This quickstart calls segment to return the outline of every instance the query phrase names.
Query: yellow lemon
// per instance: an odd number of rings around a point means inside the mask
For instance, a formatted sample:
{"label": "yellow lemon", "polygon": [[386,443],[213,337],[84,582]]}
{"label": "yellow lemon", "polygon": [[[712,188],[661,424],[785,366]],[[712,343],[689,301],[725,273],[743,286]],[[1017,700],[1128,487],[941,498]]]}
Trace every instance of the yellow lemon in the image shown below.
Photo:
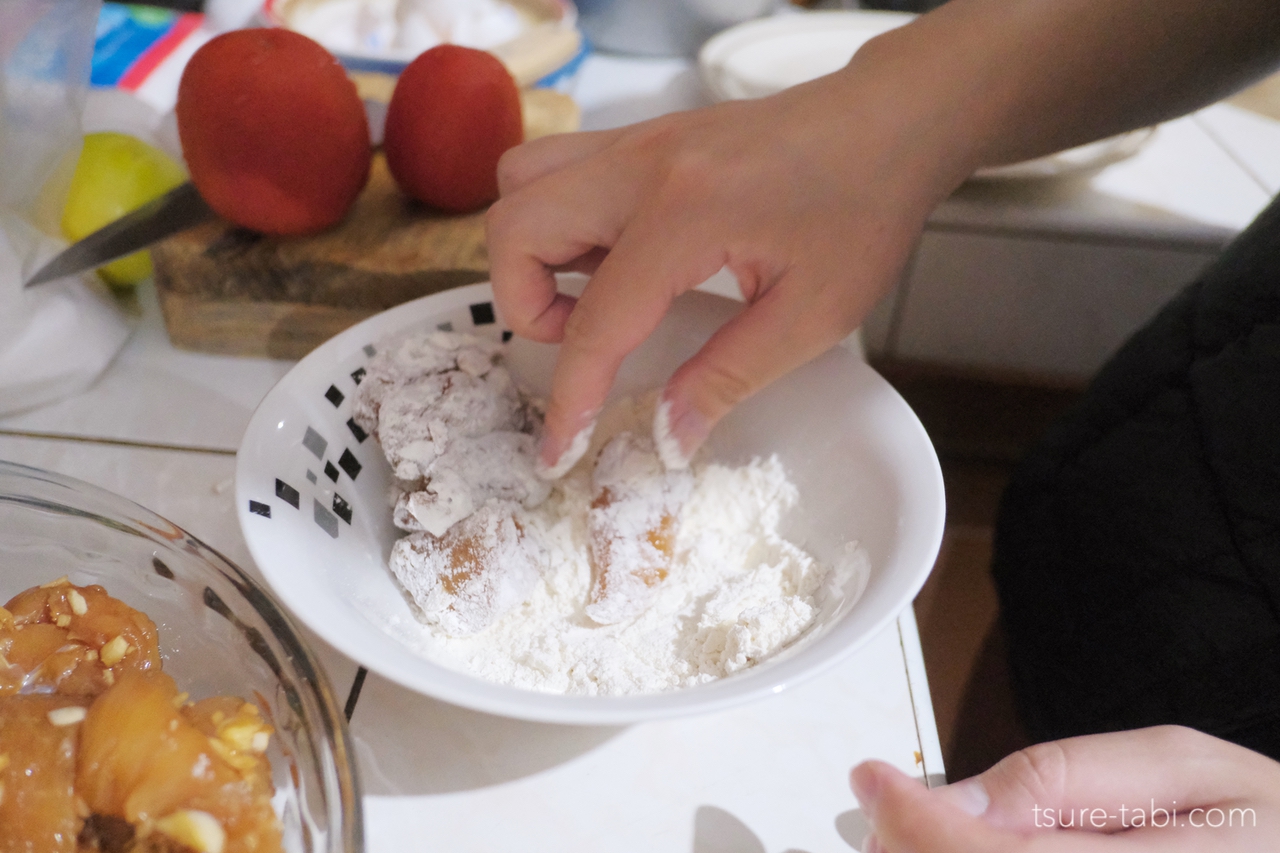
{"label": "yellow lemon", "polygon": [[[62,230],[68,240],[75,241],[82,238],[170,190],[188,179],[184,168],[159,149],[131,135],[113,132],[87,134],[73,175],[61,223]],[[150,276],[152,271],[149,253],[144,250],[116,260],[97,270],[103,279],[114,286],[131,286]]]}

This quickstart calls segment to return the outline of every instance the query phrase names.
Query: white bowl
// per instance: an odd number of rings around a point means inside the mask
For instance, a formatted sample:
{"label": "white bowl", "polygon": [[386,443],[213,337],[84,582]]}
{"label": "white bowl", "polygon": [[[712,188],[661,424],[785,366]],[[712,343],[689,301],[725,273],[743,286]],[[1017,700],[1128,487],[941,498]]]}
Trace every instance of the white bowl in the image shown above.
{"label": "white bowl", "polygon": [[[872,569],[860,596],[852,579],[839,606],[828,606],[802,639],[768,661],[719,681],[665,693],[614,697],[555,695],[493,684],[426,660],[395,636],[394,624],[414,617],[386,564],[391,545],[401,534],[391,523],[386,494],[391,474],[375,441],[352,427],[350,408],[360,371],[381,339],[441,327],[499,338],[505,334],[493,311],[491,286],[481,283],[428,296],[381,313],[337,335],[300,361],[263,400],[250,422],[237,457],[236,491],[239,519],[251,553],[276,594],[308,626],[355,661],[412,690],[481,711],[537,721],[606,725],[716,711],[775,693],[832,667],[887,625],[910,603],[933,567],[945,522],[943,483],[934,449],[914,413],[884,379],[849,351],[837,347],[767,388],[738,408],[715,429],[706,450],[713,459],[734,463],[777,452],[801,494],[782,531],[820,559],[832,561],[847,541],[856,540],[866,552]],[[697,291],[679,298],[655,334],[624,363],[614,394],[632,394],[659,385],[742,304]],[[536,393],[546,393],[556,347],[513,340],[508,360],[518,380]]]}
{"label": "white bowl", "polygon": [[[566,86],[574,77],[589,52],[589,47],[577,27],[577,10],[571,0],[505,0],[520,15],[523,26],[518,35],[505,41],[493,42],[493,35],[472,29],[464,35],[460,43],[490,51],[503,61],[520,86]],[[373,26],[372,19],[360,5],[338,0],[264,0],[258,18],[267,25],[296,30],[316,40],[333,53],[348,71],[377,73],[397,76],[425,48],[398,46],[387,41],[392,35],[382,27]],[[354,21],[363,19],[374,31],[366,34],[367,42],[357,46],[350,45],[350,37],[358,28]],[[399,8],[393,4],[379,11],[394,14],[399,19]],[[306,17],[318,13],[318,19],[307,24]],[[466,3],[451,9],[457,13],[466,9]],[[410,17],[416,17],[417,10],[410,8]]]}

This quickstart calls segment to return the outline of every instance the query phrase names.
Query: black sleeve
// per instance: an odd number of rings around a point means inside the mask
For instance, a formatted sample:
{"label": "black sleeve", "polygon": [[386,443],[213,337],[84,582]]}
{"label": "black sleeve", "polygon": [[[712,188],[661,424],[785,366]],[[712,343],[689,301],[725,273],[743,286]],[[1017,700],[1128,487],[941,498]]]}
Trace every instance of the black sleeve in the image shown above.
{"label": "black sleeve", "polygon": [[1100,372],[1079,404],[1053,427],[1017,470],[1000,505],[993,566],[1024,723],[1038,740],[1167,723],[1189,725],[1280,759],[1280,199],[1234,241],[1213,265],[1128,342]]}

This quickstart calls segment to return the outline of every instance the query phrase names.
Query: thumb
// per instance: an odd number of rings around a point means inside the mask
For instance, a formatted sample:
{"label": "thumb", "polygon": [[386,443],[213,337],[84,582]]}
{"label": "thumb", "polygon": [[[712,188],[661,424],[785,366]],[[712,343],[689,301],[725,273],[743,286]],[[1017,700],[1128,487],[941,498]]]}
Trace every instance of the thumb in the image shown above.
{"label": "thumb", "polygon": [[855,767],[851,774],[851,783],[855,794],[875,833],[864,842],[863,853],[996,853],[1009,847],[1009,837],[977,817],[986,807],[985,799],[966,791],[940,796],[886,763],[871,760]]}
{"label": "thumb", "polygon": [[1038,744],[1014,753],[979,776],[959,784],[980,786],[991,802],[982,818],[991,825],[1018,830],[1032,830],[1057,827],[1112,832],[1126,827],[1127,816],[1144,809],[1144,814],[1213,805],[1239,797],[1243,791],[1262,790],[1274,777],[1274,762],[1256,753],[1191,729],[1174,726],[1089,735]]}

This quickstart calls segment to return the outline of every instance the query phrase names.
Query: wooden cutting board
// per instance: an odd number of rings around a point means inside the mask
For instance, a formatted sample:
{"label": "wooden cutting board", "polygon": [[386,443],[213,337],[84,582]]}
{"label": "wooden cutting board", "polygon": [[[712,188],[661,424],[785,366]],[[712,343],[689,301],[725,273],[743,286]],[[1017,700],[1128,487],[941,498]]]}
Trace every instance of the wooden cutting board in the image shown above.
{"label": "wooden cutting board", "polygon": [[152,248],[156,286],[170,339],[175,346],[206,352],[296,359],[338,332],[371,315],[414,298],[488,278],[488,257],[484,242],[483,213],[460,216],[445,215],[409,200],[395,185],[380,154],[374,162],[369,183],[342,224],[319,235],[303,238],[272,238],[218,221],[188,230]]}
{"label": "wooden cutting board", "polygon": [[[156,286],[170,339],[176,347],[210,353],[298,359],[336,333],[376,313],[409,300],[460,285],[488,280],[488,256],[484,241],[483,214],[447,215],[406,198],[395,185],[380,153],[374,159],[369,182],[346,219],[332,230],[304,238],[273,238],[214,221],[182,233],[151,248]],[[549,129],[573,129],[577,123],[576,105],[559,102],[547,91],[533,106],[525,99],[526,138],[542,135]],[[558,114],[547,124],[547,110]],[[545,126],[530,127],[535,117]]]}

